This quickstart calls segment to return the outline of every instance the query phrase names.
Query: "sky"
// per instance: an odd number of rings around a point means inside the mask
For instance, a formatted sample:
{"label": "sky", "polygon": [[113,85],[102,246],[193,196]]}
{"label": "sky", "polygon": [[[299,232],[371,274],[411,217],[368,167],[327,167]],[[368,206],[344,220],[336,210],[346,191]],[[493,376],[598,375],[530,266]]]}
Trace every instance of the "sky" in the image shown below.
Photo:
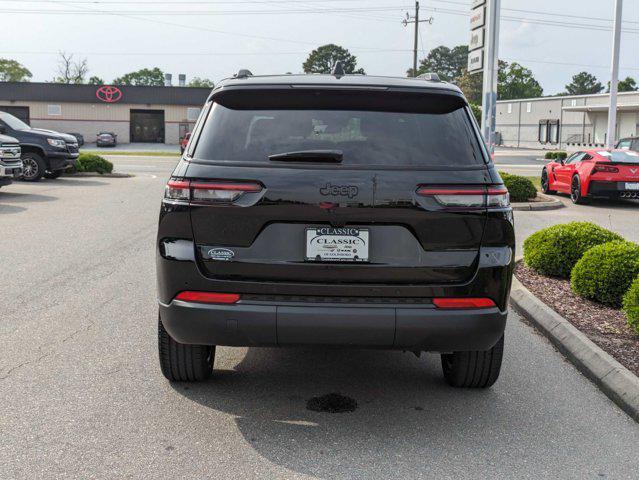
{"label": "sky", "polygon": [[[55,76],[59,52],[63,51],[88,60],[89,73],[109,81],[125,73],[145,67],[157,67],[175,76],[185,73],[188,79],[197,76],[218,81],[246,67],[255,74],[299,72],[310,51],[323,44],[335,43],[349,49],[368,74],[405,76],[407,68],[412,67],[413,29],[400,23],[407,11],[414,13],[414,0],[201,0],[181,1],[159,0],[0,0],[0,16],[3,26],[0,57],[16,59],[33,73],[32,81],[49,81]],[[509,61],[516,61],[531,69],[547,95],[561,92],[574,74],[584,70],[591,72],[604,84],[609,80],[614,0],[503,0],[499,58]],[[421,0],[420,18],[433,17],[433,22],[420,24],[419,58],[423,58],[430,49],[440,45],[453,46],[468,43],[470,0]],[[620,77],[633,76],[639,80],[639,58],[634,47],[639,40],[639,0],[625,0]]]}

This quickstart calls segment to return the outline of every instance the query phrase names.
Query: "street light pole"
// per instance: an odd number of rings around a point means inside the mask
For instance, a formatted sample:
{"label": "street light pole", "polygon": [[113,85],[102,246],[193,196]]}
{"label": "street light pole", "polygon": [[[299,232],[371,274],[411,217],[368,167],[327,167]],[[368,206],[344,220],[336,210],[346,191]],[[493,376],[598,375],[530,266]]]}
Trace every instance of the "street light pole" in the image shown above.
{"label": "street light pole", "polygon": [[623,0],[616,0],[615,5],[613,33],[613,43],[610,86],[610,98],[608,114],[608,125],[606,141],[607,148],[614,148],[616,137],[617,103],[619,64],[620,44],[622,20],[622,10]]}
{"label": "street light pole", "polygon": [[417,0],[415,3],[415,13],[412,17],[407,11],[406,18],[401,22],[405,27],[414,22],[414,37],[413,60],[413,77],[417,76],[417,63],[418,47],[419,27],[419,23],[427,23],[432,24],[433,20],[433,17],[427,18],[429,19],[419,20],[419,3]]}

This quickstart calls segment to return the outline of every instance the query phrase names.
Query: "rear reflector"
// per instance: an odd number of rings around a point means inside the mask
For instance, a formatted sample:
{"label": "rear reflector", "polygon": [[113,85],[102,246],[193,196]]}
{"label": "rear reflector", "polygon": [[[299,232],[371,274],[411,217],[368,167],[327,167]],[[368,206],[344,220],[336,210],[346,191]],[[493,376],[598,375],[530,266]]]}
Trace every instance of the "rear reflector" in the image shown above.
{"label": "rear reflector", "polygon": [[173,203],[188,203],[193,202],[201,204],[204,203],[231,203],[246,193],[256,193],[262,191],[262,187],[259,183],[239,182],[201,182],[186,180],[180,180],[170,179],[166,186],[164,200]]}
{"label": "rear reflector", "polygon": [[490,308],[496,306],[493,300],[486,298],[434,298],[432,301],[437,308],[448,309],[459,309],[482,308]]}
{"label": "rear reflector", "polygon": [[240,298],[240,294],[219,293],[195,291],[182,291],[174,298],[177,300],[192,302],[216,304],[232,304],[238,302]]}
{"label": "rear reflector", "polygon": [[448,207],[459,208],[506,207],[510,205],[508,190],[502,185],[497,185],[493,186],[419,186],[416,192],[419,196],[432,197],[441,205]]}

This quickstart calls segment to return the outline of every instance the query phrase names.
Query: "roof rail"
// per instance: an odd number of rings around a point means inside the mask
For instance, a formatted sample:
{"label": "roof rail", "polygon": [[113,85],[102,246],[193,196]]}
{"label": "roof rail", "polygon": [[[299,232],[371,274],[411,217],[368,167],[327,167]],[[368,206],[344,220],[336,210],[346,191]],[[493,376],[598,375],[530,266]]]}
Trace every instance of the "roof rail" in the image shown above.
{"label": "roof rail", "polygon": [[429,81],[437,82],[441,82],[442,81],[437,73],[431,72],[427,72],[427,73],[420,74],[417,78],[423,79]]}
{"label": "roof rail", "polygon": [[238,73],[235,76],[235,78],[246,78],[253,75],[251,71],[247,69],[240,69]]}

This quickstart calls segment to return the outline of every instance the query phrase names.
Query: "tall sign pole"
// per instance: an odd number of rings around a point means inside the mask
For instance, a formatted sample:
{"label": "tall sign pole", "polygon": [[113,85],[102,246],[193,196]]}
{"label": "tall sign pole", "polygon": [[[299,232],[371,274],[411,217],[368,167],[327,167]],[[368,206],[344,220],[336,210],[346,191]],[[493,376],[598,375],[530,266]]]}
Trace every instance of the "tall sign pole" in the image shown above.
{"label": "tall sign pole", "polygon": [[615,4],[613,34],[613,44],[611,70],[610,91],[610,99],[608,115],[608,124],[606,142],[607,148],[614,148],[616,137],[617,98],[618,88],[619,62],[622,19],[622,8],[623,0],[616,0]]}
{"label": "tall sign pole", "polygon": [[471,11],[468,68],[469,74],[483,72],[482,118],[481,125],[482,134],[492,156],[494,152],[497,90],[498,76],[498,54],[499,38],[500,6],[501,0],[472,0]]}
{"label": "tall sign pole", "polygon": [[419,20],[419,3],[417,0],[415,3],[415,13],[412,17],[407,11],[406,18],[401,22],[405,27],[414,22],[414,37],[413,60],[413,77],[417,76],[417,61],[418,49],[419,27],[419,23],[427,23],[432,24],[433,20],[433,16],[423,20]]}

